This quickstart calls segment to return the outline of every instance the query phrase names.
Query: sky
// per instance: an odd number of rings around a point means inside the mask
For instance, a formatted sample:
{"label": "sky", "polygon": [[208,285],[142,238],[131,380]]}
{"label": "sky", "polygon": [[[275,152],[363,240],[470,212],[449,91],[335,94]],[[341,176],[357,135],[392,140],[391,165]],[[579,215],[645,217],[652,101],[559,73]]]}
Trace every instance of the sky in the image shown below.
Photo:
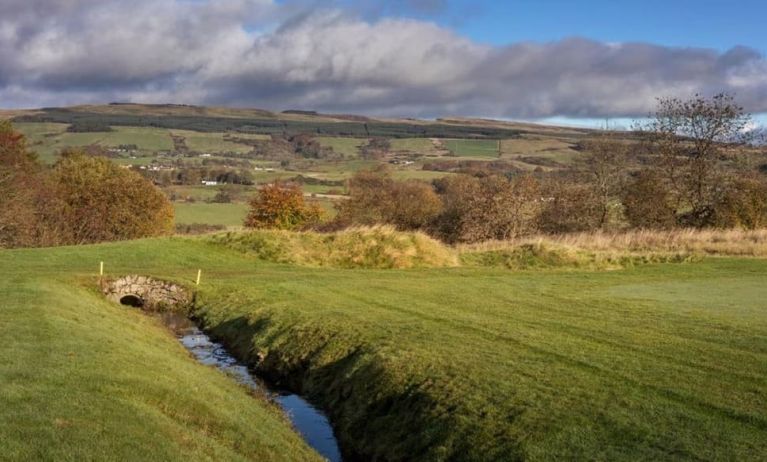
{"label": "sky", "polygon": [[762,121],[767,120],[767,28],[767,2],[750,0],[645,0],[641,1],[605,0],[451,0],[0,0],[0,108],[40,107],[117,101],[258,107],[275,110],[296,109],[406,117],[470,116],[593,124],[608,118],[620,122],[650,114],[658,97],[708,95],[724,91],[735,94],[738,102]]}

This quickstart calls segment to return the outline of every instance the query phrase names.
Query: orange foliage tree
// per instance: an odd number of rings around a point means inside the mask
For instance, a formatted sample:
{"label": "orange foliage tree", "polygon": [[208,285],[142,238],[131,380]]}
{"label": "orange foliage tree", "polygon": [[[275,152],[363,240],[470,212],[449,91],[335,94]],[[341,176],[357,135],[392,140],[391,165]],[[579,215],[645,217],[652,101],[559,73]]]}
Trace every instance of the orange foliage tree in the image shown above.
{"label": "orange foliage tree", "polygon": [[278,182],[261,187],[258,193],[250,202],[250,210],[243,225],[252,228],[265,228],[291,230],[300,229],[318,223],[322,216],[322,210],[315,204],[306,202],[300,187],[295,184]]}
{"label": "orange foliage tree", "polygon": [[121,167],[104,158],[87,156],[77,151],[63,153],[51,176],[56,198],[61,202],[57,211],[59,232],[64,243],[76,244],[131,239],[169,234],[173,231],[174,215],[172,206],[166,195],[138,173]]}

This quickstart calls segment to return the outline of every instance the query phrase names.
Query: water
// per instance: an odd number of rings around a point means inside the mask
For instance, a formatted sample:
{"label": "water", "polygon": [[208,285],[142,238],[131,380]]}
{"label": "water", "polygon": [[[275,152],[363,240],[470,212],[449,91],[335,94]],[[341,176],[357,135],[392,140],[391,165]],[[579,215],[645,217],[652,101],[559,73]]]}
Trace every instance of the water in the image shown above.
{"label": "water", "polygon": [[311,447],[328,460],[332,462],[342,462],[339,448],[331,426],[326,416],[298,395],[277,390],[270,389],[266,384],[253,375],[247,367],[231,356],[221,344],[212,341],[209,337],[186,318],[177,314],[169,313],[163,313],[162,321],[176,333],[184,347],[192,353],[200,363],[217,367],[241,383],[255,390],[265,392],[270,396],[280,405],[292,423],[294,427]]}

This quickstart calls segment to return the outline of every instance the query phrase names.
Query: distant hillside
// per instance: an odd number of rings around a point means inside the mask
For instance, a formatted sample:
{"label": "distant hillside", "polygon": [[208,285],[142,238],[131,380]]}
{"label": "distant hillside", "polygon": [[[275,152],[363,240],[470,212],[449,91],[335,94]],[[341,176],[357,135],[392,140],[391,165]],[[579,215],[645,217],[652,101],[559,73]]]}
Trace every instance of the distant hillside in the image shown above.
{"label": "distant hillside", "polygon": [[308,133],[332,136],[407,138],[417,137],[442,138],[496,139],[517,137],[525,132],[516,128],[478,124],[400,120],[388,121],[372,119],[359,120],[351,116],[327,116],[305,112],[276,113],[255,109],[230,109],[175,105],[154,105],[113,104],[105,106],[80,106],[68,108],[44,108],[34,112],[17,114],[13,119],[18,122],[68,123],[76,127],[117,126],[149,127],[190,130],[204,132],[219,132],[228,131],[261,134],[285,134]]}

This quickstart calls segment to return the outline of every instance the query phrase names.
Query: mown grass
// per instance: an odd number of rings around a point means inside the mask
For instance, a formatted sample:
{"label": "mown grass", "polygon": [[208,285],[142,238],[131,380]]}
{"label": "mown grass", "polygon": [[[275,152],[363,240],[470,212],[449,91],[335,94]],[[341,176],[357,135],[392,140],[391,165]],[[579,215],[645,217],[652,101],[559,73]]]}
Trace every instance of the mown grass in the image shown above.
{"label": "mown grass", "polygon": [[[103,259],[110,274],[140,273],[187,283],[200,267],[204,270],[195,314],[244,358],[264,357],[258,368],[279,381],[301,391],[328,408],[346,449],[391,460],[761,460],[767,452],[767,263],[764,259],[707,258],[695,263],[641,265],[610,271],[579,269],[513,272],[504,267],[452,267],[405,269],[351,269],[278,264],[250,252],[240,252],[207,238],[173,238],[84,247],[0,252],[0,274],[7,287],[34,274],[35,280],[71,285],[94,273]],[[17,338],[29,338],[48,352],[62,350],[45,333],[46,325],[20,321],[10,326],[5,318],[2,323],[20,331]],[[120,332],[83,313],[80,321],[92,331]],[[21,415],[35,414],[37,407],[18,405],[16,400],[1,409],[19,409]],[[106,348],[94,350],[93,356],[113,359]],[[40,296],[33,294],[17,305],[27,306]],[[67,388],[88,387],[67,382]]]}
{"label": "mown grass", "polygon": [[[293,431],[276,408],[216,370],[197,363],[165,328],[153,318],[105,301],[95,290],[96,279],[85,275],[85,268],[93,265],[94,259],[109,254],[108,262],[130,261],[134,249],[147,246],[127,244],[104,253],[100,247],[26,251],[0,251],[0,370],[0,460],[142,461],[237,460],[265,461],[320,460]],[[157,242],[151,245],[160,262],[167,253]]]}

